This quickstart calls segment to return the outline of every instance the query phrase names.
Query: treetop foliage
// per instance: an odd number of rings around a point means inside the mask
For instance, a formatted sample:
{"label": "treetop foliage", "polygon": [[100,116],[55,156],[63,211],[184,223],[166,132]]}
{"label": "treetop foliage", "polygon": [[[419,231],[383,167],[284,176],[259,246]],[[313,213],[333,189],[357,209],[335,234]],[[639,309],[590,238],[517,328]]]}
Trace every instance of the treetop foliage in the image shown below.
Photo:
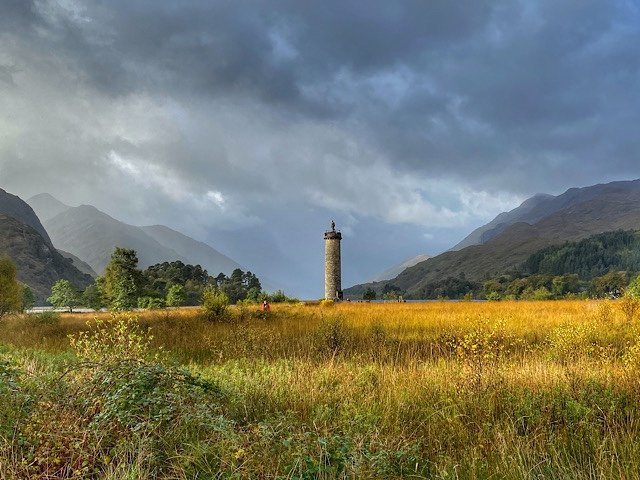
{"label": "treetop foliage", "polygon": [[11,260],[7,257],[0,257],[0,318],[11,312],[17,312],[21,310],[23,306],[23,291],[22,287],[17,280],[17,269]]}
{"label": "treetop foliage", "polygon": [[[272,298],[263,291],[259,278],[253,272],[236,269],[228,278],[223,272],[213,277],[199,265],[188,265],[181,261],[165,262],[153,265],[142,271],[138,267],[138,259],[136,251],[118,247],[114,251],[103,276],[100,277],[80,295],[68,282],[58,282],[54,288],[49,301],[56,306],[72,307],[81,304],[96,309],[106,307],[115,311],[137,308],[157,308],[201,305],[206,300],[205,293],[217,292],[216,295],[223,294],[226,303],[236,303],[243,300],[257,302]],[[281,295],[283,302],[289,299],[281,292],[273,295],[273,301],[278,301]]]}

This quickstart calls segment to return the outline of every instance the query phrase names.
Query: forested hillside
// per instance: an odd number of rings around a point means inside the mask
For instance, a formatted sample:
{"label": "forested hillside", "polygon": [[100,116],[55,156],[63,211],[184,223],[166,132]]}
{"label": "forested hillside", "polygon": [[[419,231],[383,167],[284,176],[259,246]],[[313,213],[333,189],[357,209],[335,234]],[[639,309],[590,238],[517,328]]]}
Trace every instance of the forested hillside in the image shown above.
{"label": "forested hillside", "polygon": [[620,230],[596,235],[577,242],[568,242],[562,245],[550,246],[539,251],[530,256],[524,263],[522,267],[523,274],[532,274],[561,275],[574,273],[584,280],[588,280],[611,271],[628,271],[635,272],[640,271],[640,233],[633,231],[624,231]]}
{"label": "forested hillside", "polygon": [[456,276],[450,275],[423,285],[417,293],[407,293],[391,282],[374,284],[382,289],[380,293],[370,287],[361,294],[367,299],[400,297],[426,299],[448,298],[453,299],[468,297],[496,299],[505,298],[546,299],[577,295],[596,297],[603,297],[620,294],[629,282],[640,270],[640,232],[632,230],[619,230],[591,236],[583,240],[545,247],[529,256],[521,265],[497,275],[480,280],[468,279],[463,273]]}

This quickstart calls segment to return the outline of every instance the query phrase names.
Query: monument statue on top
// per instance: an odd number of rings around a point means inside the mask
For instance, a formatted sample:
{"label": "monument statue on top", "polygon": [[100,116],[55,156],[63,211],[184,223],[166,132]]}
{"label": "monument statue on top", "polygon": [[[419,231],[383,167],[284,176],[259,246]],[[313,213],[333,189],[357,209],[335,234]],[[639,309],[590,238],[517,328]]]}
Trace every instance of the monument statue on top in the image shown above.
{"label": "monument statue on top", "polygon": [[325,299],[330,300],[343,300],[343,293],[341,287],[341,232],[336,231],[336,225],[332,219],[331,226],[331,230],[325,232],[324,236],[325,242]]}

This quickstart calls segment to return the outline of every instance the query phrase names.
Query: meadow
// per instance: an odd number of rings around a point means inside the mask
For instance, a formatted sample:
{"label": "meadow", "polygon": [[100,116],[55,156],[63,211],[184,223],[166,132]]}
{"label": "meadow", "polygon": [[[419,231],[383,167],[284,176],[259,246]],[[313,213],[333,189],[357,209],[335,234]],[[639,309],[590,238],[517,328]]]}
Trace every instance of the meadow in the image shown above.
{"label": "meadow", "polygon": [[276,305],[266,314],[249,305],[234,307],[216,321],[209,321],[195,309],[165,310],[120,314],[19,316],[0,320],[0,478],[200,479],[233,478],[331,479],[336,478],[541,479],[640,478],[640,325],[634,304],[623,301],[453,302],[368,304],[364,303]]}

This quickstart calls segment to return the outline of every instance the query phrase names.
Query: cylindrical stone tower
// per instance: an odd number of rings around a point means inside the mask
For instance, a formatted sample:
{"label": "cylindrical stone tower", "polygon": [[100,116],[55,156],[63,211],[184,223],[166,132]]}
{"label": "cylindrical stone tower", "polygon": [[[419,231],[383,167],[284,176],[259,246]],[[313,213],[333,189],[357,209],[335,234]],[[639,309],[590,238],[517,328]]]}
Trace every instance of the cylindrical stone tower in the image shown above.
{"label": "cylindrical stone tower", "polygon": [[341,241],[342,237],[340,232],[335,230],[335,224],[332,220],[331,230],[325,232],[324,236],[325,242],[325,299],[334,300],[338,299],[342,301],[343,295],[341,287]]}

